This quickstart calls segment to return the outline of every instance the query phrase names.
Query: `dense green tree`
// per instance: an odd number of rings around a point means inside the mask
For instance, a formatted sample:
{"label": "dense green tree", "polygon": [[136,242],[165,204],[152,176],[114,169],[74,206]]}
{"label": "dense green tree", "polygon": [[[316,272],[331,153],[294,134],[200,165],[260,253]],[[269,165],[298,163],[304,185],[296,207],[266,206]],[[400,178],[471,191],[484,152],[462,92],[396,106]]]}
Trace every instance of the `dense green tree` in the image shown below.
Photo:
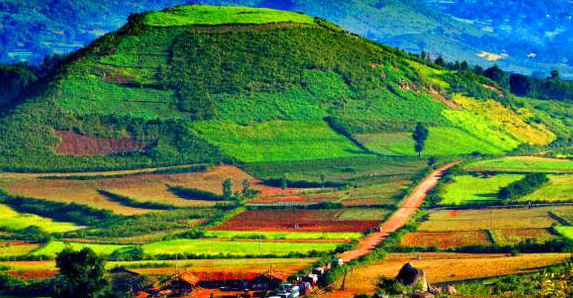
{"label": "dense green tree", "polygon": [[550,73],[550,77],[551,79],[556,80],[560,79],[560,72],[557,70],[552,70]]}
{"label": "dense green tree", "polygon": [[108,281],[104,277],[105,270],[103,258],[97,256],[94,251],[89,248],[85,248],[80,251],[75,251],[70,248],[66,248],[57,255],[56,260],[56,265],[60,272],[59,282],[54,288],[55,298],[93,298],[104,297],[106,291],[109,285]]}
{"label": "dense green tree", "polygon": [[510,87],[511,92],[519,96],[526,96],[530,93],[531,89],[531,83],[529,77],[519,74],[512,74],[509,79]]}
{"label": "dense green tree", "polygon": [[233,195],[232,188],[232,179],[230,178],[228,178],[224,180],[222,184],[223,190],[223,196],[225,200],[229,200],[231,199]]}
{"label": "dense green tree", "polygon": [[424,149],[425,145],[425,142],[429,136],[429,130],[423,123],[419,122],[418,123],[412,135],[412,137],[415,142],[414,148],[415,150],[418,154],[419,158],[421,158],[421,153]]}
{"label": "dense green tree", "polygon": [[501,86],[505,86],[504,81],[506,79],[506,75],[504,71],[496,65],[494,65],[484,71],[484,76],[485,76],[496,82]]}

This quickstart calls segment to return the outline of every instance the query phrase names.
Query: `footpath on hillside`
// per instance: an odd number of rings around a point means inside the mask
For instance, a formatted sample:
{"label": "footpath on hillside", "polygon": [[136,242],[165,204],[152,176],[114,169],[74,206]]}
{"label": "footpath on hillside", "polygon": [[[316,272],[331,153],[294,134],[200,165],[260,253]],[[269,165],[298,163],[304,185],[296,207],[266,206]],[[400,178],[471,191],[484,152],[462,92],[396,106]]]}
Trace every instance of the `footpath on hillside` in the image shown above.
{"label": "footpath on hillside", "polygon": [[419,208],[427,196],[428,192],[437,185],[439,180],[447,169],[448,169],[460,163],[458,162],[453,162],[436,170],[431,173],[420,183],[416,187],[404,202],[399,209],[395,211],[387,221],[385,221],[381,227],[379,232],[372,233],[361,239],[356,249],[342,253],[338,256],[345,262],[347,262],[356,259],[369,253],[391,233],[397,230],[406,224],[410,218]]}

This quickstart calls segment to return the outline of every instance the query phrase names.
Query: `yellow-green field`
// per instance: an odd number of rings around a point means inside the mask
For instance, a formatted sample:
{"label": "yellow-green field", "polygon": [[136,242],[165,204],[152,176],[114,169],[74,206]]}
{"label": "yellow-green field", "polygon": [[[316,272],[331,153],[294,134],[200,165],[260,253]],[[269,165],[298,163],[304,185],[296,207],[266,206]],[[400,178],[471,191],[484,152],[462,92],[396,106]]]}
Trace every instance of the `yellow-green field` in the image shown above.
{"label": "yellow-green field", "polygon": [[64,232],[82,228],[74,223],[64,222],[60,222],[47,218],[32,214],[18,213],[11,208],[5,205],[0,205],[0,227],[15,230],[22,229],[32,225],[35,225],[40,227],[47,232]]}
{"label": "yellow-green field", "polygon": [[[219,253],[236,255],[259,254],[271,254],[284,255],[293,252],[305,253],[312,250],[321,251],[330,251],[335,249],[342,241],[331,240],[333,242],[322,241],[318,242],[306,241],[300,242],[268,241],[264,241],[260,244],[255,240],[238,240],[234,241],[224,240],[200,239],[177,239],[150,243],[142,246],[146,254],[154,255],[159,254],[171,254],[182,253],[214,255]],[[101,244],[85,243],[66,243],[58,241],[53,241],[33,253],[36,255],[46,255],[53,256],[64,249],[67,246],[77,250],[88,247],[94,250],[97,254],[104,255],[108,255],[121,248],[128,247],[124,245]]]}
{"label": "yellow-green field", "polygon": [[[503,154],[504,148],[498,146],[478,138],[456,127],[430,127],[430,133],[423,154],[431,156],[444,156],[464,154],[469,154],[476,151],[486,154]],[[418,156],[414,149],[414,142],[409,132],[390,132],[388,133],[361,134],[354,136],[369,149],[377,153],[387,155],[397,155]]]}
{"label": "yellow-green field", "polygon": [[515,181],[522,179],[524,175],[514,174],[500,174],[489,177],[466,175],[454,176],[455,182],[446,185],[441,194],[443,200],[439,203],[442,205],[483,205],[495,203],[499,201],[496,196],[499,189]]}
{"label": "yellow-green field", "polygon": [[477,171],[497,171],[520,172],[549,172],[562,173],[573,172],[573,160],[526,156],[513,156],[511,157],[505,157],[496,159],[482,160],[470,163],[464,167],[466,170]]}

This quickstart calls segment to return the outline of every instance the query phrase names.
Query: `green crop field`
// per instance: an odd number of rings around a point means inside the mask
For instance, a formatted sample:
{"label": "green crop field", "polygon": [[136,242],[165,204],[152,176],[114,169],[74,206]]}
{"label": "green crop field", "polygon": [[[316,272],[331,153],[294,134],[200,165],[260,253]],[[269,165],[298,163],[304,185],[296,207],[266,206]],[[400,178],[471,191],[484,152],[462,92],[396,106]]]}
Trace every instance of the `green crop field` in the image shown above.
{"label": "green crop field", "polygon": [[509,184],[522,178],[524,175],[514,174],[500,174],[487,178],[481,177],[477,177],[470,175],[455,176],[455,182],[446,185],[441,195],[444,199],[439,203],[442,205],[477,205],[486,204],[498,201],[496,195],[499,189]]}
{"label": "green crop field", "polygon": [[485,170],[492,171],[530,172],[573,172],[573,160],[549,158],[537,157],[521,156],[519,157],[506,157],[497,159],[483,160],[474,162],[469,164],[464,167],[466,170],[477,171],[481,171]]}
{"label": "green crop field", "polygon": [[350,141],[330,128],[325,122],[319,121],[311,122],[289,121],[273,121],[255,124],[250,126],[243,126],[226,122],[209,121],[193,124],[199,135],[209,142],[219,147],[226,153],[240,160],[249,162],[266,161],[302,160],[326,158],[360,156],[366,155],[363,151]]}
{"label": "green crop field", "polygon": [[529,195],[526,196],[519,199],[519,201],[537,201],[542,202],[565,201],[569,201],[573,200],[572,194],[573,192],[573,175],[548,175],[550,181],[542,187]]}
{"label": "green crop field", "polygon": [[573,226],[557,226],[556,228],[557,232],[566,237],[573,240]]}
{"label": "green crop field", "polygon": [[206,231],[206,237],[229,238],[249,238],[256,239],[260,236],[264,239],[294,239],[292,240],[301,239],[330,239],[334,240],[351,239],[357,239],[364,235],[360,233],[344,232],[274,232],[266,231],[262,232],[244,231]]}
{"label": "green crop field", "polygon": [[[499,154],[503,153],[503,149],[480,139],[456,127],[431,127],[429,136],[423,154],[426,155],[437,156],[467,154],[477,151],[487,154]],[[390,132],[388,133],[360,134],[355,137],[369,149],[377,153],[387,155],[399,155],[418,156],[414,149],[414,143],[410,132]]]}
{"label": "green crop field", "polygon": [[32,214],[27,214],[19,213],[15,211],[11,208],[5,205],[0,205],[0,227],[14,230],[21,229],[25,228],[29,226],[34,225],[38,226],[48,232],[62,232],[74,230],[80,228],[80,227],[73,223],[65,222],[58,222],[51,219]]}
{"label": "green crop field", "polygon": [[67,247],[70,247],[75,250],[80,250],[87,247],[91,248],[96,254],[103,255],[108,255],[112,253],[116,250],[125,246],[117,245],[103,244],[81,243],[74,243],[70,242],[66,243],[59,241],[51,241],[50,243],[34,252],[34,255],[46,255],[53,256],[63,250]]}
{"label": "green crop field", "polygon": [[17,256],[24,255],[28,254],[39,247],[39,245],[37,244],[13,244],[8,241],[0,241],[0,257],[13,256]]}
{"label": "green crop field", "polygon": [[[221,253],[226,254],[243,255],[252,254],[256,255],[259,254],[259,241],[239,240],[235,241],[203,239],[179,239],[175,240],[162,241],[146,244],[142,246],[146,254],[156,255],[157,254],[164,254],[187,253],[212,255]],[[276,254],[280,255],[287,254],[291,252],[300,252],[305,253],[312,250],[321,251],[330,251],[335,249],[341,242],[334,240],[331,242],[281,242],[263,241],[260,246],[262,254]],[[88,247],[94,250],[97,254],[108,255],[118,249],[126,247],[125,245],[94,244],[90,243],[67,243],[56,241],[52,241],[46,246],[34,252],[35,255],[55,255],[66,247],[67,245],[77,250]]]}
{"label": "green crop field", "polygon": [[287,254],[291,252],[299,252],[304,253],[312,250],[321,251],[330,251],[335,249],[340,243],[336,242],[264,242],[259,246],[259,241],[227,241],[207,240],[201,239],[195,240],[179,239],[152,243],[143,246],[145,252],[149,254],[165,254],[184,253],[207,254],[219,254],[219,253],[240,255],[255,254],[276,254],[280,255]]}
{"label": "green crop field", "polygon": [[271,9],[225,6],[211,6],[201,5],[199,6],[187,6],[175,7],[162,12],[153,12],[146,15],[145,22],[147,25],[160,27],[177,26],[202,25],[233,24],[241,23],[250,24],[259,24],[284,22],[303,23],[314,24],[314,18],[308,15]]}

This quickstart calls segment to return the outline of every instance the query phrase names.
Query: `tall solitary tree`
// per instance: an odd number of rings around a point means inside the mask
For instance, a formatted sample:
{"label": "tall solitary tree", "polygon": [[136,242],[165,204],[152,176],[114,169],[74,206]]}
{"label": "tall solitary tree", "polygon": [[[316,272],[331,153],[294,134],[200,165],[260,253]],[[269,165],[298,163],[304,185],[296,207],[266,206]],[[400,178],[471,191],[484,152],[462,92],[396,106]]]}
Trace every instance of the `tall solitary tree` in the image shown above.
{"label": "tall solitary tree", "polygon": [[418,157],[421,158],[421,153],[424,149],[425,145],[425,142],[429,136],[429,131],[427,127],[423,124],[420,122],[418,122],[414,132],[412,135],[412,137],[415,142],[414,148],[417,153],[418,153]]}
{"label": "tall solitary tree", "polygon": [[54,287],[55,298],[95,298],[102,297],[108,288],[108,282],[104,277],[105,269],[103,259],[97,256],[94,251],[89,248],[85,248],[80,251],[75,251],[70,248],[66,248],[57,255],[56,261],[56,265],[60,272],[60,282]]}

